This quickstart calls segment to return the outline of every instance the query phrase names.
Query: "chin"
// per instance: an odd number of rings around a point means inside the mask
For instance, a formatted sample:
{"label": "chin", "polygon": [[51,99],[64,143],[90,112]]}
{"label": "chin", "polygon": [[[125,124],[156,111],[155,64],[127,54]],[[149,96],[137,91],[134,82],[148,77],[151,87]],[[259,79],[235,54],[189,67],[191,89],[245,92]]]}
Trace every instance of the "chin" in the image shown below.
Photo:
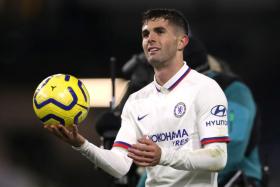
{"label": "chin", "polygon": [[158,59],[153,58],[149,58],[148,60],[150,65],[154,66],[152,67],[157,67],[161,66],[162,62]]}

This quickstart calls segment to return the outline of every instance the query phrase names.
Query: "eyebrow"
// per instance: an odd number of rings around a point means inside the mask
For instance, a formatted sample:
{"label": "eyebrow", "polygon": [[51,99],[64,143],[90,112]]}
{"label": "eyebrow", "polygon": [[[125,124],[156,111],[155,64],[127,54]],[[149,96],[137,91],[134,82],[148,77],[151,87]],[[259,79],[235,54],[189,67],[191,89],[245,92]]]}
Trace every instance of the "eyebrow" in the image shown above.
{"label": "eyebrow", "polygon": [[166,31],[166,28],[164,27],[157,27],[153,29],[154,31],[158,32],[162,31]]}
{"label": "eyebrow", "polygon": [[[167,29],[165,27],[159,26],[160,27],[156,27],[151,30],[155,31],[157,33],[162,31],[166,31]],[[142,30],[142,35],[143,35],[151,32],[147,29],[143,29],[145,30]]]}

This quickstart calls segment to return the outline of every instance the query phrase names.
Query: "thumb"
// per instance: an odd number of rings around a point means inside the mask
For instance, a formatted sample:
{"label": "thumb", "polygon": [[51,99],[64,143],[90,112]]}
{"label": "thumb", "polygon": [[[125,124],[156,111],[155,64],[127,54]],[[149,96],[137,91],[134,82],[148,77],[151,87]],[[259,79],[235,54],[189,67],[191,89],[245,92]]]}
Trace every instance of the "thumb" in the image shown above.
{"label": "thumb", "polygon": [[151,144],[152,142],[152,140],[148,137],[150,136],[145,135],[137,141],[140,143],[145,144]]}
{"label": "thumb", "polygon": [[76,124],[73,124],[73,136],[76,137],[77,137],[78,133],[78,128]]}

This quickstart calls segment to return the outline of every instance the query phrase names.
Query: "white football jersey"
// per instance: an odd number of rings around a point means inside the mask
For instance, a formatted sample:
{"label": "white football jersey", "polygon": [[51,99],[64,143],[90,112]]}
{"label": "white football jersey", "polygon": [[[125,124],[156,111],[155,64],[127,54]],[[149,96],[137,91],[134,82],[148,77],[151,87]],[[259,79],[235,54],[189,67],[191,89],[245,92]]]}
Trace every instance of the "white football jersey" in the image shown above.
{"label": "white football jersey", "polygon": [[[219,142],[228,142],[227,119],[227,102],[224,93],[215,81],[191,69],[185,64],[167,83],[162,86],[158,85],[155,80],[139,91],[131,95],[125,105],[122,115],[122,124],[115,141],[113,147],[121,147],[126,149],[132,144],[136,144],[138,139],[146,135],[161,147],[176,150],[180,150],[187,149],[192,150],[201,149],[204,144]],[[157,166],[147,168],[147,175],[146,186],[174,187],[197,186],[210,186],[212,187],[217,185],[217,173],[208,171],[194,171],[178,170],[168,166],[157,165]]]}

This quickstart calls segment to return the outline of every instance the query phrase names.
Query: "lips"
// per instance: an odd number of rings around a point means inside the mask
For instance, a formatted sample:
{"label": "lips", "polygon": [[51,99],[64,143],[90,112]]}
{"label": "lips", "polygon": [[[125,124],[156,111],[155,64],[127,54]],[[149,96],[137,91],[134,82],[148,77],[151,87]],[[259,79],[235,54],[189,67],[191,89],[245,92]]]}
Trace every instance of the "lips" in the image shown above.
{"label": "lips", "polygon": [[159,51],[161,49],[157,47],[148,47],[148,51],[149,53],[153,53]]}

